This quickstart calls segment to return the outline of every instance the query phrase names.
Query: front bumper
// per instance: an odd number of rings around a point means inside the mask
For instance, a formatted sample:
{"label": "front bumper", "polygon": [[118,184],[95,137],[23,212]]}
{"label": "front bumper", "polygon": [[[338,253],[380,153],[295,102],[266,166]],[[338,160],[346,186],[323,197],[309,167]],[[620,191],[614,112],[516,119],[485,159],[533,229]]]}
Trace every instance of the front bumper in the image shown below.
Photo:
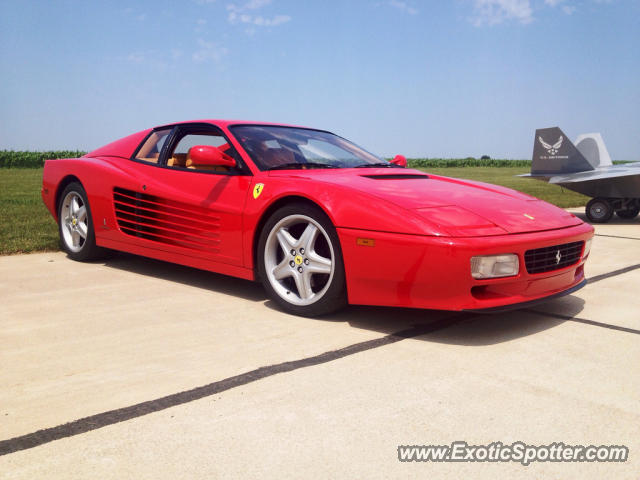
{"label": "front bumper", "polygon": [[466,312],[486,314],[499,313],[506,312],[518,309],[529,308],[556,298],[568,295],[580,289],[586,285],[587,280],[583,279],[580,283],[564,291],[534,300],[502,306],[477,309],[465,309]]}
{"label": "front bumper", "polygon": [[[507,307],[520,308],[534,302],[569,293],[584,283],[584,257],[574,264],[557,270],[536,274],[526,273],[524,254],[528,250],[578,241],[585,241],[593,236],[593,228],[588,223],[562,229],[530,233],[468,238],[434,237],[367,231],[344,228],[338,228],[345,265],[349,303],[358,304],[451,310],[487,311]],[[477,280],[470,275],[470,258],[476,255],[504,254],[513,253],[518,255],[521,267],[518,276]],[[362,242],[357,239],[367,239],[373,241]]]}

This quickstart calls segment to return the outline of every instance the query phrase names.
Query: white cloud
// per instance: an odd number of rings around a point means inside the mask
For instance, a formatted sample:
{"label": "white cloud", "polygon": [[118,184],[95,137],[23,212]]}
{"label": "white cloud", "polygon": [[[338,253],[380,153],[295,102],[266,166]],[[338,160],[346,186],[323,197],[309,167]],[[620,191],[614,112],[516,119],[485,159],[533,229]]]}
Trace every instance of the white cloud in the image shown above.
{"label": "white cloud", "polygon": [[224,56],[228,53],[228,49],[216,43],[206,41],[202,39],[198,39],[198,48],[192,55],[192,60],[196,63],[214,62],[217,63],[221,61]]}
{"label": "white cloud", "polygon": [[139,52],[133,52],[128,55],[127,54],[126,60],[131,63],[140,64],[145,61],[145,56],[143,53]]}
{"label": "white cloud", "polygon": [[489,26],[512,20],[524,24],[530,23],[533,19],[531,4],[529,0],[474,0],[474,14],[473,23],[477,26],[489,25]]}
{"label": "white cloud", "polygon": [[167,61],[165,52],[161,52],[156,50],[143,50],[145,51],[138,50],[130,53],[124,57],[118,57],[119,59],[123,59],[127,62],[141,67],[147,69],[152,69],[161,71],[165,71],[171,66]]}
{"label": "white cloud", "polygon": [[[270,4],[272,0],[250,0],[242,5],[230,4],[227,5],[228,17],[228,21],[233,24],[242,23],[262,27],[274,27],[289,22],[292,16],[279,14],[268,17],[261,15],[247,12],[252,12]],[[248,29],[248,33],[252,34],[254,30]]]}
{"label": "white cloud", "polygon": [[271,0],[249,0],[243,7],[247,10],[253,10],[261,8],[271,3]]}
{"label": "white cloud", "polygon": [[411,15],[415,15],[419,13],[417,9],[410,6],[405,2],[400,0],[391,0],[388,2],[388,6],[389,5]]}
{"label": "white cloud", "polygon": [[575,6],[563,4],[567,0],[544,0],[544,3],[549,6],[554,7],[561,5],[561,8],[564,13],[568,15],[572,15],[576,10],[577,9]]}
{"label": "white cloud", "polygon": [[238,14],[234,12],[230,12],[228,18],[231,23],[237,23],[239,22],[258,26],[271,27],[278,26],[291,20],[291,17],[287,15],[277,15],[270,17],[264,17],[260,15],[255,16],[247,14]]}
{"label": "white cloud", "polygon": [[201,18],[197,20],[196,19],[196,24],[199,25],[205,25],[207,22],[207,20]]}
{"label": "white cloud", "polygon": [[260,9],[261,8],[270,4],[272,0],[250,0],[241,5],[237,5],[232,3],[227,5],[227,10],[229,11],[240,12]]}

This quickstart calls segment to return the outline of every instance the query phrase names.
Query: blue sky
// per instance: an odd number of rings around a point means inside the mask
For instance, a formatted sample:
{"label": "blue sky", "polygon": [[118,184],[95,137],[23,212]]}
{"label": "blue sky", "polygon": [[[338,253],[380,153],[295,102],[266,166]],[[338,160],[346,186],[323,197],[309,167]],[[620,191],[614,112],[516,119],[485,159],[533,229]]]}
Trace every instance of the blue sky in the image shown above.
{"label": "blue sky", "polygon": [[490,156],[494,158],[530,158],[535,127],[560,126],[571,139],[584,132],[601,131],[613,159],[640,159],[640,0],[466,0],[438,1],[390,0],[354,1],[224,0],[142,1],[0,1],[0,149],[92,149],[133,132],[164,123],[201,118],[228,118],[291,123],[331,130],[378,154],[438,157]]}

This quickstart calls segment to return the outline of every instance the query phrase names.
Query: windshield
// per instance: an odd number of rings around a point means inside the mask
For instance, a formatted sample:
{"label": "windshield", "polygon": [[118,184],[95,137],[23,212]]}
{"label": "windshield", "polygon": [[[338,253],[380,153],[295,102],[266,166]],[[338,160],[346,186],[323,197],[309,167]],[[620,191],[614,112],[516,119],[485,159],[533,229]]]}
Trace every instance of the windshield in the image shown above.
{"label": "windshield", "polygon": [[366,151],[352,143],[331,133],[315,130],[291,127],[255,125],[240,125],[231,127],[233,133],[256,164],[262,170],[309,168],[344,168],[374,166],[392,166],[392,164]]}

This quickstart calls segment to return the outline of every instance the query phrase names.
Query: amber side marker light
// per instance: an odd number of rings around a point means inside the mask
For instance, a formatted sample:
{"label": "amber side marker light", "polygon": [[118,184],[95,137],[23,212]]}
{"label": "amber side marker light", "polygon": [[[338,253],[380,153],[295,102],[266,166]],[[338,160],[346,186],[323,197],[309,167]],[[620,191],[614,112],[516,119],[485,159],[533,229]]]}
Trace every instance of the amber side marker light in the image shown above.
{"label": "amber side marker light", "polygon": [[356,243],[358,244],[356,245],[363,246],[374,247],[375,245],[375,241],[374,239],[362,238],[357,238]]}

